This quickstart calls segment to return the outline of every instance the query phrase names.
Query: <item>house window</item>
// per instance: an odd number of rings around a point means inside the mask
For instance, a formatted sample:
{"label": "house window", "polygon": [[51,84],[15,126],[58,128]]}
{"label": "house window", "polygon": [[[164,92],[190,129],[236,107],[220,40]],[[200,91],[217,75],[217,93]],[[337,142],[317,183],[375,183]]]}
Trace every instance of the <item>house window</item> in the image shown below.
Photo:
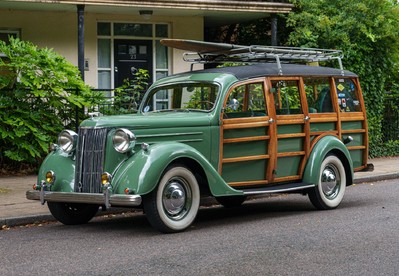
{"label": "house window", "polygon": [[0,41],[5,41],[7,43],[9,42],[9,38],[11,37],[15,38],[19,38],[20,36],[20,30],[14,29],[0,29]]}
{"label": "house window", "polygon": [[[150,73],[151,78],[149,83],[169,75],[169,53],[167,48],[160,43],[160,39],[169,37],[170,29],[169,24],[151,23],[134,23],[112,22],[97,22],[97,63],[98,89],[112,89],[116,87],[115,75],[117,71],[120,75],[122,70],[124,70],[123,66],[118,66],[115,56],[116,52],[120,46],[117,42],[121,40],[131,41],[131,43],[127,42],[126,45],[138,45],[138,49],[136,54],[150,54],[153,58],[149,58],[151,65],[146,67],[151,68]],[[150,49],[147,51],[142,51],[139,49]],[[144,46],[148,42],[150,46]],[[137,55],[137,61],[139,62],[139,56]],[[136,60],[136,56],[130,58]],[[144,45],[142,41],[147,41]],[[136,44],[135,41],[141,41]]]}

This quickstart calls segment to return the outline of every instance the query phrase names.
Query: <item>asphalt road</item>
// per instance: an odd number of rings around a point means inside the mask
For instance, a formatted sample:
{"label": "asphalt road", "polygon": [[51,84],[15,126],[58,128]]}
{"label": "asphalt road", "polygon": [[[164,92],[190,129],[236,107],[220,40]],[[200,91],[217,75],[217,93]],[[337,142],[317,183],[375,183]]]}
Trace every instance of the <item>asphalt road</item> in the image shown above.
{"label": "asphalt road", "polygon": [[227,209],[218,206],[202,209],[193,226],[187,232],[165,235],[153,230],[142,213],[97,218],[88,224],[81,226],[67,226],[57,223],[50,223],[38,226],[17,227],[0,231],[0,275],[205,275],[399,275],[399,180],[356,185],[348,188],[343,202],[338,209],[330,211],[316,211],[309,202],[308,198],[300,195],[285,195],[247,202],[241,208]]}

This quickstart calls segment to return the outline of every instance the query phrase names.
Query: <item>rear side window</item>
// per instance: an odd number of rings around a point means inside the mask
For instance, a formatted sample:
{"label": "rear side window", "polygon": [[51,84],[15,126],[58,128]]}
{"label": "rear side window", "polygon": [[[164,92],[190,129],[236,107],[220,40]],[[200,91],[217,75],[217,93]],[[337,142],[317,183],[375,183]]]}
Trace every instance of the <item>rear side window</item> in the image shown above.
{"label": "rear side window", "polygon": [[300,96],[300,92],[298,84],[298,81],[294,80],[278,80],[272,81],[272,86],[271,91],[274,96],[274,102],[277,116],[278,115],[302,114],[302,110]]}
{"label": "rear side window", "polygon": [[309,113],[327,113],[334,112],[333,103],[331,95],[330,82],[328,78],[304,78],[305,89],[309,111]]}
{"label": "rear side window", "polygon": [[224,111],[224,118],[236,118],[247,117],[266,116],[267,114],[266,103],[265,98],[263,81],[258,83],[254,83],[244,84],[236,87],[231,91],[225,104]]}
{"label": "rear side window", "polygon": [[335,82],[336,90],[338,98],[338,102],[339,108],[341,112],[359,112],[361,111],[361,107],[360,102],[358,98],[358,93],[357,88],[355,84],[351,79],[337,78],[336,77]]}

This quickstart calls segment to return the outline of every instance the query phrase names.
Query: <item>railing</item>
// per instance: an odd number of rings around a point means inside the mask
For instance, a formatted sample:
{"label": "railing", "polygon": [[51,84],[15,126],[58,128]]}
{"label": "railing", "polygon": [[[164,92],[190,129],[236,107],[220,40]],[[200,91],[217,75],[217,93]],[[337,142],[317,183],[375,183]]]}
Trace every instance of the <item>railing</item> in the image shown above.
{"label": "railing", "polygon": [[94,99],[96,93],[100,93],[102,99],[97,103],[89,108],[82,109],[76,108],[76,124],[75,126],[77,131],[79,124],[79,118],[82,118],[83,114],[87,115],[95,113],[98,113],[102,115],[110,115],[131,114],[136,112],[143,96],[144,92],[141,93],[139,97],[134,97],[128,93],[124,93],[123,97],[114,96],[115,90],[111,89],[92,89]]}
{"label": "railing", "polygon": [[384,102],[384,110],[382,124],[382,129],[383,141],[386,142],[390,140],[399,140],[399,105],[398,107],[399,101],[395,98],[386,98]]}
{"label": "railing", "polygon": [[[143,91],[139,97],[134,97],[125,93],[123,97],[114,96],[114,89],[92,89],[93,93],[102,93],[103,100],[97,104],[92,109],[100,112],[106,115],[111,115],[115,113],[117,114],[124,113],[132,111],[137,110],[138,107],[143,96],[144,92]],[[116,107],[119,110],[115,110]]]}

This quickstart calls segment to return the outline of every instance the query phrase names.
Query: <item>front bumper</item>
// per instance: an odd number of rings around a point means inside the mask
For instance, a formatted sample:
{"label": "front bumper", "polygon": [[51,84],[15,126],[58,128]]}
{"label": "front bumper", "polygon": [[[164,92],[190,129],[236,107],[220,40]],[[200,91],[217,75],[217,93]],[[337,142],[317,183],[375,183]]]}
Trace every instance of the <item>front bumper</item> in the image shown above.
{"label": "front bumper", "polygon": [[102,194],[82,193],[60,192],[45,191],[41,190],[41,191],[34,190],[32,191],[26,191],[26,198],[30,200],[40,200],[43,205],[45,201],[52,202],[77,203],[81,203],[103,205],[107,207],[113,206],[124,207],[136,207],[142,204],[142,199],[140,195],[130,195],[116,194],[110,195],[106,193]]}

